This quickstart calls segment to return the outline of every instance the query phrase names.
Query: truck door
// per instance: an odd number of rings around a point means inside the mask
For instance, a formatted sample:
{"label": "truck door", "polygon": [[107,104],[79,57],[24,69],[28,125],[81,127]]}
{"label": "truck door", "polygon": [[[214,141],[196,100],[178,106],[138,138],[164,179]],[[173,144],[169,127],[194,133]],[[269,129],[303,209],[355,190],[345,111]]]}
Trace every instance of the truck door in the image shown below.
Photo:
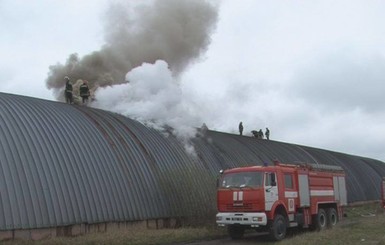
{"label": "truck door", "polygon": [[265,209],[266,211],[270,211],[273,205],[278,199],[278,191],[276,174],[273,172],[266,172],[265,175],[264,191],[265,195]]}
{"label": "truck door", "polygon": [[345,177],[343,176],[333,176],[333,182],[334,190],[335,200],[340,202],[340,205],[347,205],[347,193],[345,183]]}

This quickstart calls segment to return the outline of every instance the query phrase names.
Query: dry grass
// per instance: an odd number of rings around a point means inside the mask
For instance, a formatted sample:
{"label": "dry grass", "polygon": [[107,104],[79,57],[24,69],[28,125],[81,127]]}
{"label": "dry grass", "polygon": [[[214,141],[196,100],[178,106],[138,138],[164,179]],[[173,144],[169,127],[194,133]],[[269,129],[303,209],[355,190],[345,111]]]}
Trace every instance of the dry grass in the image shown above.
{"label": "dry grass", "polygon": [[153,229],[136,230],[120,230],[103,233],[88,234],[83,236],[73,237],[67,237],[51,238],[38,241],[21,241],[23,240],[8,241],[1,244],[8,245],[68,245],[66,244],[81,245],[85,244],[92,245],[128,245],[126,244],[135,245],[152,245],[169,244],[207,239],[213,239],[217,237],[222,236],[225,234],[223,230],[205,227],[203,228],[191,228],[169,229],[161,229],[157,230]]}
{"label": "dry grass", "polygon": [[320,232],[309,232],[299,233],[296,235],[281,242],[280,245],[295,245],[307,244],[331,245],[369,244],[381,244],[385,245],[385,217],[384,210],[377,204],[372,204],[356,207],[350,207],[346,209],[347,216],[333,229],[327,230]]}
{"label": "dry grass", "polygon": [[[252,238],[253,242],[267,244],[292,245],[306,245],[310,244],[325,245],[337,245],[341,244],[345,245],[356,244],[374,244],[385,245],[385,215],[384,210],[379,207],[379,203],[354,207],[350,207],[346,209],[347,216],[333,229],[320,232],[300,231],[294,231],[284,240],[278,243],[269,242],[262,238]],[[4,245],[57,245],[72,244],[77,245],[84,244],[95,245],[99,244],[124,245],[128,244],[133,245],[158,245],[165,244],[186,243],[201,240],[209,240],[226,236],[226,229],[219,229],[214,226],[195,228],[165,229],[156,230],[138,229],[112,231],[104,233],[89,234],[77,237],[64,237],[41,240],[42,241],[13,241],[3,242]]]}

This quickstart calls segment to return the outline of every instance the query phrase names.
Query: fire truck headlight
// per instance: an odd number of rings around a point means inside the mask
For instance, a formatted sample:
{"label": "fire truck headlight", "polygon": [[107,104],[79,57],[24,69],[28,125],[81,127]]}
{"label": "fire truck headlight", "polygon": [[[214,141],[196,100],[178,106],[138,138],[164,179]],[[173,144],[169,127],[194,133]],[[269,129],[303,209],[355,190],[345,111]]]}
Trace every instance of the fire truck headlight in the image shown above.
{"label": "fire truck headlight", "polygon": [[221,216],[217,216],[216,219],[217,221],[221,221],[222,219],[222,217]]}
{"label": "fire truck headlight", "polygon": [[253,217],[252,220],[254,222],[261,222],[262,221],[262,217]]}

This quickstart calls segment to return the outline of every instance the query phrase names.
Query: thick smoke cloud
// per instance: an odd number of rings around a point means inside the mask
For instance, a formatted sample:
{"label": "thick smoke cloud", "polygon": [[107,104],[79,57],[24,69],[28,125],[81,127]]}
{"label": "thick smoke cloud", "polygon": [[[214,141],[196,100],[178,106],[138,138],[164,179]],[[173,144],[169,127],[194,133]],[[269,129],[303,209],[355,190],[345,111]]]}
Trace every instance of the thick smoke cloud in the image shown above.
{"label": "thick smoke cloud", "polygon": [[106,14],[105,39],[106,43],[101,49],[83,57],[79,57],[76,53],[69,56],[65,64],[57,64],[49,67],[49,73],[46,82],[48,88],[53,90],[55,97],[59,100],[63,100],[64,76],[69,76],[74,83],[79,79],[88,80],[92,91],[101,86],[125,83],[125,75],[133,68],[139,66],[144,62],[153,63],[159,59],[166,61],[173,75],[177,77],[186,67],[199,58],[202,53],[207,49],[210,42],[210,35],[215,27],[217,19],[217,10],[215,6],[205,1],[199,0],[182,1],[178,0],[154,0],[139,5],[116,3],[111,5]]}
{"label": "thick smoke cloud", "polygon": [[152,64],[144,63],[140,66],[133,69],[125,77],[131,82],[123,84],[115,85],[97,89],[96,94],[97,100],[93,102],[90,106],[116,112],[137,120],[148,126],[163,132],[167,135],[171,133],[177,137],[183,144],[187,152],[194,154],[194,149],[189,139],[196,135],[196,131],[195,126],[202,122],[196,106],[187,99],[178,83],[174,78],[165,61],[159,60]]}

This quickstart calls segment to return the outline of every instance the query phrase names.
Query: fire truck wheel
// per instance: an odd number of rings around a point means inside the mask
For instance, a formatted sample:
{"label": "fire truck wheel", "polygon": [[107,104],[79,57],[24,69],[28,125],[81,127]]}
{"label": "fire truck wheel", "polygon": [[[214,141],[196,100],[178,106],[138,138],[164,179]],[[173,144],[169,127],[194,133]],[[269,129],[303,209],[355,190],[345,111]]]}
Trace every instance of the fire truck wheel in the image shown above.
{"label": "fire truck wheel", "polygon": [[275,215],[274,219],[270,226],[269,233],[270,238],[275,241],[278,241],[284,239],[286,235],[287,226],[286,225],[286,221],[284,217],[280,214],[276,214],[278,215]]}
{"label": "fire truck wheel", "polygon": [[329,208],[327,211],[327,226],[328,228],[332,228],[337,224],[338,220],[338,216],[335,208]]}
{"label": "fire truck wheel", "polygon": [[231,238],[235,240],[241,239],[243,237],[245,229],[241,226],[233,225],[229,225],[228,228],[228,233]]}
{"label": "fire truck wheel", "polygon": [[327,225],[327,218],[326,213],[324,209],[320,208],[316,217],[315,224],[315,229],[318,231],[325,229],[325,228]]}

